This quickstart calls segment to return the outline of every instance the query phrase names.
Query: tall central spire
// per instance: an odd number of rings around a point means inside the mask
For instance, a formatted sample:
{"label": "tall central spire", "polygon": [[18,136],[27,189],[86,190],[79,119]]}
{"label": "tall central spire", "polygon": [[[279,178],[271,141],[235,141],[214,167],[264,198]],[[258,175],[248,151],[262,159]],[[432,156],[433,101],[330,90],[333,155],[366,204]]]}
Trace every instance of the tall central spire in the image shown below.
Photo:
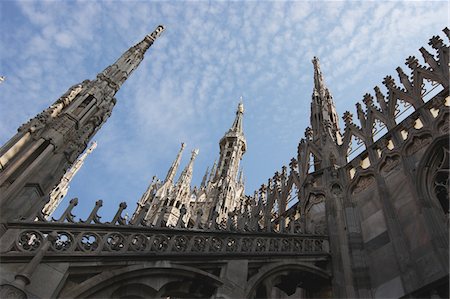
{"label": "tall central spire", "polygon": [[110,116],[117,101],[114,96],[121,86],[142,61],[145,53],[164,30],[164,26],[158,26],[155,31],[148,35],[140,42],[126,51],[116,62],[108,67],[93,80],[86,80],[69,88],[67,92],[55,101],[52,105],[20,127],[17,134],[10,139],[5,145],[0,148],[0,210],[0,218],[5,221],[9,221],[18,215],[28,217],[40,211],[47,202],[50,193],[54,186],[59,183],[65,172],[85,149],[93,137]]}

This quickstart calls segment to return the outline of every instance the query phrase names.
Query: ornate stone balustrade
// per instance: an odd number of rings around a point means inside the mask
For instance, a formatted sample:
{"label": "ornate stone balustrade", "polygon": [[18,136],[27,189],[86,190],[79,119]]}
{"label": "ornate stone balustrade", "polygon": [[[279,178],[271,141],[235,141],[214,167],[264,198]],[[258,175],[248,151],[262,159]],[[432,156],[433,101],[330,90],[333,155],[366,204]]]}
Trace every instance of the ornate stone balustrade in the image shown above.
{"label": "ornate stone balustrade", "polygon": [[[43,246],[44,240],[49,239],[51,244],[45,255],[47,257],[53,257],[64,256],[64,258],[77,257],[97,257],[114,256],[118,254],[122,256],[184,256],[226,256],[239,255],[259,257],[264,256],[327,256],[329,252],[328,237],[323,235],[299,234],[295,235],[258,232],[234,232],[213,230],[209,231],[201,230],[165,228],[157,229],[149,227],[118,226],[109,224],[92,224],[88,225],[64,223],[46,223],[32,222],[28,223],[18,222],[8,224],[9,231],[2,238],[1,252],[2,260],[33,255]],[[50,239],[49,235],[55,236]]]}

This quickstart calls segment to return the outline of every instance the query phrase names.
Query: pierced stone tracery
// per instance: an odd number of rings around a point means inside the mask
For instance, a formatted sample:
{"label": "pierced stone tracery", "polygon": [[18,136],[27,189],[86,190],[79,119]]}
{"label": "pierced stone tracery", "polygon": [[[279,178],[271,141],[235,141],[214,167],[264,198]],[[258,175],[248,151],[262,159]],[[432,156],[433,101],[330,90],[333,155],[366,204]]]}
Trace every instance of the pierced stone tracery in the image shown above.
{"label": "pierced stone tracery", "polygon": [[438,200],[445,214],[448,215],[449,213],[449,182],[450,168],[449,170],[450,158],[449,160],[450,154],[448,140],[445,140],[448,142],[443,142],[443,144],[439,145],[432,156],[432,159],[429,167],[427,179],[427,183],[428,191],[431,197]]}

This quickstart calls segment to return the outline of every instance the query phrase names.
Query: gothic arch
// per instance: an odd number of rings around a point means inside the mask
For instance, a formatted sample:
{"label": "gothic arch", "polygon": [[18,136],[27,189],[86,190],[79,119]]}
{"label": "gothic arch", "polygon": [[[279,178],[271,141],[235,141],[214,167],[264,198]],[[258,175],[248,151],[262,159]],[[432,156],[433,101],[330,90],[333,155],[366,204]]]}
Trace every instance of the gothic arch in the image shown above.
{"label": "gothic arch", "polygon": [[[174,281],[179,281],[181,285],[191,282],[201,283],[205,286],[202,288],[208,291],[215,290],[224,283],[216,276],[204,271],[194,268],[180,265],[158,266],[147,265],[134,265],[112,270],[107,270],[83,282],[75,288],[64,294],[60,294],[60,296],[71,298],[90,298],[100,292],[105,292],[118,295],[122,295],[128,292],[133,295],[131,291],[127,291],[127,286],[138,282],[135,281],[140,280],[147,290],[153,289],[156,297],[159,293],[165,295],[162,285],[159,291],[152,287],[142,282],[144,280],[150,281],[162,277],[175,277]],[[141,292],[136,296],[142,296]],[[117,285],[122,285],[118,289]],[[148,295],[142,298],[148,298]],[[124,286],[124,290],[120,289]],[[153,294],[152,290],[149,294]]]}
{"label": "gothic arch", "polygon": [[306,233],[314,233],[325,234],[327,230],[326,223],[326,215],[325,206],[326,196],[321,192],[309,192],[307,196],[305,197],[305,201],[301,207],[301,214],[304,219],[304,226],[303,228]]}
{"label": "gothic arch", "polygon": [[423,130],[418,130],[410,132],[409,133],[407,141],[403,148],[401,152],[403,156],[409,156],[413,155],[424,148],[429,146],[433,139],[433,134],[429,130],[421,129]]}
{"label": "gothic arch", "polygon": [[[331,278],[331,274],[322,269],[312,265],[299,262],[291,261],[284,261],[286,262],[281,262],[264,266],[252,277],[248,280],[247,285],[245,292],[245,297],[250,299],[251,298],[256,298],[256,292],[258,287],[266,280],[275,278],[275,277],[284,275],[290,272],[301,273],[305,273],[309,278],[317,279],[322,281],[329,282]],[[294,285],[287,287],[296,287]]]}
{"label": "gothic arch", "polygon": [[351,197],[360,192],[363,191],[370,186],[375,183],[375,177],[372,169],[366,169],[366,170],[359,168],[361,169],[358,169],[356,174],[352,181],[347,188],[347,194]]}
{"label": "gothic arch", "polygon": [[378,167],[378,173],[388,173],[395,169],[400,163],[401,159],[401,156],[397,153],[391,153],[386,155],[382,155],[381,159],[378,164],[377,169]]}
{"label": "gothic arch", "polygon": [[442,211],[444,215],[449,215],[449,173],[450,175],[449,165],[450,161],[449,140],[449,136],[442,136],[433,141],[433,143],[427,149],[418,166],[419,172],[417,178],[417,183],[418,191],[421,197],[425,201],[436,209]]}

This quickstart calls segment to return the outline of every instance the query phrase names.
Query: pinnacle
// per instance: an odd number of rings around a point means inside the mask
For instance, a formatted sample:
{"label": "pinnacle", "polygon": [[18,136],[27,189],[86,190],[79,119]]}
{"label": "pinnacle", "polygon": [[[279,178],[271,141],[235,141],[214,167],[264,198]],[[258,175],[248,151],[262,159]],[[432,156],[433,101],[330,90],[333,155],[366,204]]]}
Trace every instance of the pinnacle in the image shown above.
{"label": "pinnacle", "polygon": [[153,41],[160,36],[165,29],[166,28],[162,25],[159,25],[153,32],[148,35],[147,36],[153,40]]}

